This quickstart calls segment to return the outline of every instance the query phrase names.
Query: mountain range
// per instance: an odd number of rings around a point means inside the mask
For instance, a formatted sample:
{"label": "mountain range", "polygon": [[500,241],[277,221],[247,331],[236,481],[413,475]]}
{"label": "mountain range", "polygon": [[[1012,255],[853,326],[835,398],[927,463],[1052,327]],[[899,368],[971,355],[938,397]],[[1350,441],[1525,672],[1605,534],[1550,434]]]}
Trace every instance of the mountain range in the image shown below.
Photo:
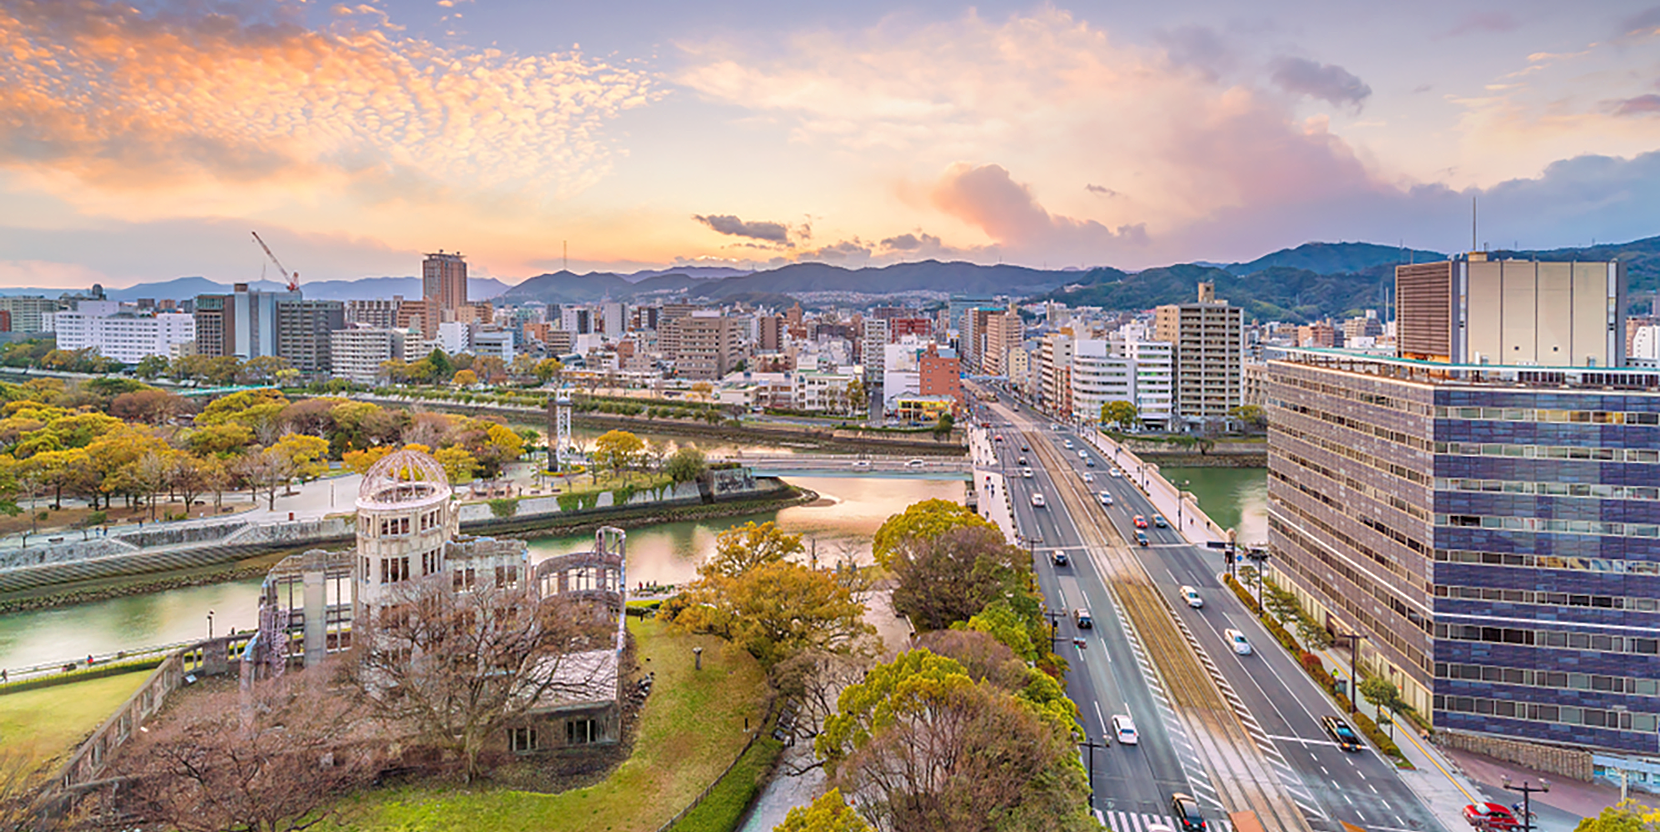
{"label": "mountain range", "polygon": [[[639,303],[677,298],[787,306],[806,293],[855,293],[865,295],[920,293],[1002,296],[1117,309],[1143,309],[1193,298],[1197,281],[1215,281],[1217,296],[1244,307],[1249,315],[1260,320],[1302,321],[1381,307],[1391,288],[1394,265],[1447,259],[1444,253],[1365,243],[1312,242],[1241,263],[1185,263],[1130,272],[1109,267],[1081,270],[1052,270],[931,260],[852,269],[821,263],[796,263],[760,272],[698,265],[626,273],[561,271],[533,276],[513,286],[493,278],[469,279],[469,298],[507,302],[589,303],[607,299]],[[1582,248],[1492,252],[1492,257],[1595,260],[1617,258],[1626,263],[1632,296],[1653,294],[1660,286],[1660,236]],[[375,277],[303,284],[306,298],[335,300],[421,296],[419,277]],[[197,276],[107,291],[112,300],[184,298],[231,291],[231,286]],[[6,288],[0,294],[62,295],[62,290]],[[283,288],[273,281],[259,281],[253,287],[273,291]]]}

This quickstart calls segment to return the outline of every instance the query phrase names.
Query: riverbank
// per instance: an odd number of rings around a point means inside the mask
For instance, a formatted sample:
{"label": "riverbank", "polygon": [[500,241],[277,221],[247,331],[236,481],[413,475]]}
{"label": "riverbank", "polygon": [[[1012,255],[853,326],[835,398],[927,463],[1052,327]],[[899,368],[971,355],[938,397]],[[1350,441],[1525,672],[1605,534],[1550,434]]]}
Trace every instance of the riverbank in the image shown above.
{"label": "riverbank", "polygon": [[[587,532],[606,524],[629,528],[681,521],[691,521],[772,511],[815,502],[820,496],[811,490],[799,488],[779,480],[776,487],[759,496],[673,505],[636,505],[618,509],[607,507],[513,518],[491,518],[463,524],[464,532],[488,535],[511,535],[526,539],[560,537]],[[340,537],[277,549],[217,565],[207,565],[184,570],[104,578],[0,596],[0,614],[32,611],[246,579],[263,578],[273,565],[290,554],[350,541],[350,537]]]}

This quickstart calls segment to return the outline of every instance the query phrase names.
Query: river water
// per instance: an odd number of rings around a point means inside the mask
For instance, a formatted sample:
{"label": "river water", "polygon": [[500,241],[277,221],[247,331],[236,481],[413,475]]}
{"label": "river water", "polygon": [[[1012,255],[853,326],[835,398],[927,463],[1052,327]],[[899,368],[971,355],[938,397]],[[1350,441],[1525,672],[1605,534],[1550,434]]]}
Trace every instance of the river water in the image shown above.
{"label": "river water", "polygon": [[[795,478],[790,482],[821,494],[815,503],[749,516],[664,524],[629,531],[627,582],[681,583],[695,576],[697,565],[713,551],[716,533],[734,525],[772,520],[791,533],[798,534],[823,563],[845,558],[868,561],[871,536],[885,519],[914,502],[934,498],[962,501],[966,482],[874,477],[866,478]],[[259,581],[255,579],[132,596],[66,607],[0,616],[0,668],[19,668],[201,638],[207,635],[208,613],[212,611],[215,634],[256,626]],[[591,534],[531,541],[532,560],[591,547]]]}
{"label": "river water", "polygon": [[[749,521],[775,520],[788,532],[801,535],[822,564],[845,558],[868,561],[871,536],[887,517],[922,499],[938,498],[960,501],[964,494],[964,482],[871,477],[867,478],[798,478],[791,481],[822,495],[814,504],[743,517],[669,523],[629,531],[627,582],[681,583],[695,577],[697,565],[713,551],[715,536],[720,530]],[[215,633],[252,628],[256,622],[258,579],[159,592],[60,608],[0,616],[0,668],[18,668],[195,639],[207,635],[208,613],[212,610]],[[1171,466],[1161,469],[1172,482],[1186,481],[1203,509],[1221,526],[1240,528],[1240,540],[1252,544],[1266,540],[1266,478],[1264,469],[1184,468]],[[533,561],[591,546],[591,535],[532,540]]]}

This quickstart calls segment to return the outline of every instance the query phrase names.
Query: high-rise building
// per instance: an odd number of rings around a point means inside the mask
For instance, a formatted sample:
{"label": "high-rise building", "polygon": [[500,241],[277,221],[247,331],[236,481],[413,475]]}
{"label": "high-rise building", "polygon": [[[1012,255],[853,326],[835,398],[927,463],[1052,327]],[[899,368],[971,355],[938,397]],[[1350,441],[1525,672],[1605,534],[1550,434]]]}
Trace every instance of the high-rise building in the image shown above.
{"label": "high-rise building", "polygon": [[409,336],[403,329],[353,328],[330,332],[330,351],[333,376],[362,384],[375,384],[382,377],[382,363],[393,360],[406,360],[406,348]]}
{"label": "high-rise building", "polygon": [[763,352],[779,352],[782,348],[783,341],[784,317],[777,315],[760,315],[757,320],[757,339],[758,349]]}
{"label": "high-rise building", "polygon": [[1023,325],[1019,314],[1012,303],[1007,311],[1000,313],[991,313],[986,318],[986,331],[984,343],[984,353],[980,363],[982,373],[995,376],[1006,376],[1008,372],[1007,363],[1008,351],[1020,344],[1023,339]]}
{"label": "high-rise building", "polygon": [[398,326],[398,312],[404,301],[403,296],[395,296],[391,299],[346,300],[344,308],[344,318],[347,325],[375,328],[394,328]]}
{"label": "high-rise building", "polygon": [[231,298],[227,295],[203,295],[197,297],[193,306],[195,353],[202,356],[219,357],[230,355],[228,346],[231,342],[227,338],[230,322],[226,314]]}
{"label": "high-rise building", "polygon": [[888,330],[889,321],[885,319],[873,318],[862,321],[861,361],[864,369],[864,379],[867,384],[880,384],[883,376],[884,352],[889,339]]}
{"label": "high-rise building", "polygon": [[0,310],[9,313],[11,320],[11,328],[7,331],[23,333],[51,332],[55,315],[63,307],[58,300],[35,296],[17,296],[13,297],[0,297]]}
{"label": "high-rise building", "polygon": [[734,368],[742,357],[739,321],[714,311],[696,313],[675,319],[678,341],[676,365],[679,377],[697,380],[716,380],[724,376]]}
{"label": "high-rise building", "polygon": [[342,301],[322,300],[294,300],[277,304],[278,337],[276,354],[288,360],[292,366],[306,376],[327,376],[331,369],[331,333],[345,328],[345,305]]}
{"label": "high-rise building", "polygon": [[1625,295],[1626,275],[1623,262],[1549,262],[1489,259],[1479,251],[1461,259],[1397,267],[1396,282],[1398,354],[1403,357],[1445,362],[1513,366],[1622,366],[1625,358],[1625,307],[1617,299]]}
{"label": "high-rise building", "polygon": [[1172,346],[1165,342],[1116,339],[1086,339],[1072,342],[1073,354],[1067,380],[1070,387],[1070,408],[1073,418],[1088,422],[1100,421],[1104,404],[1115,401],[1128,402],[1137,408],[1138,423],[1154,430],[1167,429],[1171,418],[1173,373]]}
{"label": "high-rise building", "polygon": [[123,310],[116,301],[84,300],[77,302],[76,310],[53,313],[58,348],[69,351],[89,349],[104,357],[128,364],[136,364],[148,356],[176,357],[180,347],[194,340],[195,326],[192,316],[178,313],[140,314]]}
{"label": "high-rise building", "polygon": [[278,305],[302,300],[300,292],[268,292],[249,289],[248,284],[235,284],[230,295],[199,295],[195,304],[197,354],[212,356],[235,356],[244,360],[256,357],[278,355]]}
{"label": "high-rise building", "polygon": [[461,307],[468,304],[467,277],[467,264],[461,253],[446,253],[441,250],[433,254],[427,254],[423,263],[423,299],[437,302],[440,315],[445,312],[453,313]]}
{"label": "high-rise building", "polygon": [[1243,388],[1244,331],[1242,310],[1214,297],[1214,284],[1200,282],[1197,302],[1159,306],[1155,312],[1154,340],[1174,345],[1175,408],[1177,420],[1190,428],[1219,423],[1231,417],[1229,412],[1242,404]]}
{"label": "high-rise building", "polygon": [[1041,340],[1038,353],[1038,390],[1040,406],[1054,413],[1071,413],[1069,373],[1073,359],[1073,339],[1069,331],[1046,334]]}
{"label": "high-rise building", "polygon": [[[1660,450],[1660,372],[1605,366],[1623,347],[1623,282],[1612,264],[1516,264],[1535,297],[1511,283],[1510,264],[1500,271],[1475,260],[1463,268],[1454,263],[1399,267],[1401,359],[1295,349],[1269,364],[1265,395],[1269,427],[1269,573],[1330,630],[1359,636],[1359,665],[1396,683],[1406,700],[1444,735],[1462,733],[1477,750],[1513,741],[1561,745],[1613,755],[1660,754],[1660,504],[1652,486]],[[1578,356],[1578,364],[1533,365],[1449,360],[1508,354],[1538,358]],[[1527,308],[1559,319],[1530,333],[1516,318]],[[1588,298],[1600,327],[1570,313]],[[1584,276],[1583,285],[1527,277],[1551,274]]]}

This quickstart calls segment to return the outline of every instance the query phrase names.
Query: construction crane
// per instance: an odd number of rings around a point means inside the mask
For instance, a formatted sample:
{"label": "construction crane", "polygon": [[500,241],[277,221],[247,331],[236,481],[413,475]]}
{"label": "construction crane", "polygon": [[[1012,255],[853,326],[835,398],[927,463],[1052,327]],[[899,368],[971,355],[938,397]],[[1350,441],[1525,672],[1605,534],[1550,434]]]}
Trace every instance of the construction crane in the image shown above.
{"label": "construction crane", "polygon": [[287,287],[290,292],[299,291],[299,272],[289,272],[283,265],[269,247],[260,237],[257,232],[252,232],[253,238],[259,245],[274,264],[278,267],[279,271],[288,281]]}

